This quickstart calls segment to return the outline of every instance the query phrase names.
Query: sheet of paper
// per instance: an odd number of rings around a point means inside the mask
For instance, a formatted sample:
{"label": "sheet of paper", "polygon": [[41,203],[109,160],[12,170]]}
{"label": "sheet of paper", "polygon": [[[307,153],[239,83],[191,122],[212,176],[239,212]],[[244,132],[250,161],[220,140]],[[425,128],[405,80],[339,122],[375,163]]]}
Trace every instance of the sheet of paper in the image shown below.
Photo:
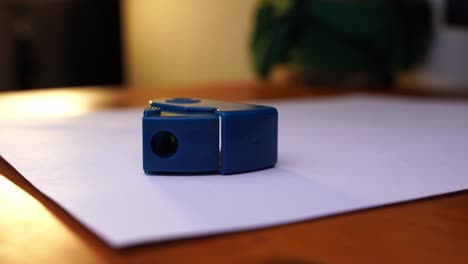
{"label": "sheet of paper", "polygon": [[203,176],[146,176],[142,170],[141,121],[142,109],[101,112],[67,119],[0,119],[0,154],[32,183],[100,237],[114,247],[123,247],[153,241],[158,241],[250,229],[288,223],[354,210],[468,189],[468,104],[358,96],[347,96],[317,100],[303,100],[263,102],[277,107],[279,111],[279,161],[276,168],[252,173],[226,176],[217,175]]}

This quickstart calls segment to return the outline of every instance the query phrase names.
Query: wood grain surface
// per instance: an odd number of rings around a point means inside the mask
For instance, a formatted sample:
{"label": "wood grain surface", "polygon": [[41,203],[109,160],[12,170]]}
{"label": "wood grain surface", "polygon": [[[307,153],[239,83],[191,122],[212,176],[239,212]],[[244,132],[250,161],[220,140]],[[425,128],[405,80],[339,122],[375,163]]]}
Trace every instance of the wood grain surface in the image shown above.
{"label": "wood grain surface", "polygon": [[[468,191],[399,204],[371,209],[271,228],[192,239],[155,243],[116,250],[109,247],[52,201],[36,189],[5,160],[0,157],[0,263],[272,263],[309,264],[318,263],[468,263]],[[306,97],[317,98],[355,92],[350,90],[267,85],[262,83],[253,82],[212,85],[201,85],[197,87],[99,87],[48,89],[36,91],[0,93],[0,116],[13,118],[31,114],[42,116],[75,115],[102,109],[145,106],[149,99],[156,97],[199,97],[226,100],[259,100],[264,99]],[[28,102],[33,106],[39,100],[50,100],[48,111],[39,112],[27,108]],[[77,104],[75,108],[61,111],[62,104],[53,105],[60,100]],[[403,94],[403,96],[417,96],[423,100],[429,96],[418,94]],[[467,100],[463,98],[442,97],[446,100]],[[21,103],[27,105],[20,111],[15,107]],[[430,94],[431,98],[440,96]]]}

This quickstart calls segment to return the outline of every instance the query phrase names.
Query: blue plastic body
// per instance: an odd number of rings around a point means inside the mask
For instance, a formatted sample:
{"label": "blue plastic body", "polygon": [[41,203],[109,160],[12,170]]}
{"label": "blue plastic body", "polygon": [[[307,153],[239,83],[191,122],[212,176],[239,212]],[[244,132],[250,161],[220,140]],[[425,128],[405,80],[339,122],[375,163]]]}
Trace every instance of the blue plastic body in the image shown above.
{"label": "blue plastic body", "polygon": [[174,174],[178,173],[193,174],[213,173],[230,174],[246,172],[268,168],[274,166],[277,160],[278,112],[274,107],[233,103],[203,99],[183,98],[174,98],[172,99],[158,99],[150,101],[150,105],[145,109],[142,122],[143,130],[143,168],[146,174]]}

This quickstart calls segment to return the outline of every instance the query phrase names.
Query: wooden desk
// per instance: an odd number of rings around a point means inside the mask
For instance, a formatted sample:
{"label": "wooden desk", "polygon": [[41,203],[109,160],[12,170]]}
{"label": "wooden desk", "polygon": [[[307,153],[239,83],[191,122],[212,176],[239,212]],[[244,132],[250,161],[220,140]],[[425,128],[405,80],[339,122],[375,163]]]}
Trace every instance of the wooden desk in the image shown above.
{"label": "wooden desk", "polygon": [[[4,160],[0,160],[0,197],[0,263],[194,263],[315,263],[468,263],[468,191],[411,202],[318,219],[295,224],[246,232],[169,242],[157,243],[119,250],[111,249],[45,196],[40,193]],[[255,83],[245,84],[224,84],[220,86],[202,86],[189,89],[181,87],[177,88],[128,89],[94,88],[54,89],[13,93],[0,93],[0,115],[16,116],[27,115],[53,116],[60,115],[67,116],[100,109],[119,107],[144,106],[150,97],[189,96],[228,100],[244,100],[308,96],[313,97],[344,93],[343,91],[274,86]],[[20,111],[14,107],[20,104],[34,104],[42,102],[48,103],[45,111],[31,112],[26,106]],[[64,109],[64,102],[70,104],[68,108]]]}

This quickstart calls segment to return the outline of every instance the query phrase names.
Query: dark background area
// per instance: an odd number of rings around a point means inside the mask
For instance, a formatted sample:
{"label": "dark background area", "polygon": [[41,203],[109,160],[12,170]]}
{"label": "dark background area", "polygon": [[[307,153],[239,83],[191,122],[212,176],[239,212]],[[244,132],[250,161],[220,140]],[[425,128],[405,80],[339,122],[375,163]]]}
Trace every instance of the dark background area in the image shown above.
{"label": "dark background area", "polygon": [[[123,76],[129,76],[130,84],[201,82],[244,79],[252,78],[247,67],[242,59],[235,61],[234,67],[220,67],[226,65],[226,59],[216,59],[231,56],[242,58],[244,46],[240,49],[240,44],[233,45],[233,55],[227,48],[220,48],[227,39],[234,43],[243,37],[242,33],[247,24],[238,23],[239,14],[230,18],[223,15],[227,23],[213,27],[203,21],[214,19],[226,7],[243,6],[239,9],[245,12],[248,8],[240,2],[224,3],[212,9],[214,4],[208,2],[193,4],[186,11],[193,17],[181,17],[177,4],[170,4],[169,0],[164,1],[80,0],[0,0],[0,91],[50,87],[127,84]],[[441,18],[443,28],[456,29],[458,43],[444,41],[433,57],[440,58],[427,67],[432,71],[428,76],[437,79],[454,81],[461,80],[466,83],[459,61],[465,61],[466,31],[468,27],[468,0],[445,0],[439,1],[444,8]],[[143,33],[127,35],[130,60],[134,63],[126,68],[123,60],[121,16],[123,7],[126,7],[126,21],[138,21],[126,32],[134,32],[137,24]],[[199,37],[185,37],[188,32],[201,32]],[[180,38],[185,43],[192,41],[193,45],[176,45]],[[156,10],[165,10],[159,13],[160,19],[147,19],[156,16]],[[172,7],[174,14],[165,12],[168,5]],[[171,35],[172,42],[162,40],[167,35]],[[194,20],[194,27],[185,21]],[[191,53],[198,56],[187,56],[189,48]],[[206,66],[200,67],[200,60]],[[212,37],[205,32],[213,32]],[[178,34],[166,34],[174,31]]]}
{"label": "dark background area", "polygon": [[39,1],[31,0],[25,1],[11,0],[0,3],[0,50],[1,67],[0,78],[0,90],[23,89],[42,87],[76,86],[89,85],[119,84],[123,83],[122,70],[122,55],[120,25],[120,1],[114,0],[95,1],[91,0],[43,0]]}
{"label": "dark background area", "polygon": [[447,23],[450,25],[461,26],[468,26],[468,1],[464,0],[448,0],[447,2],[446,11],[446,15],[445,15]]}

